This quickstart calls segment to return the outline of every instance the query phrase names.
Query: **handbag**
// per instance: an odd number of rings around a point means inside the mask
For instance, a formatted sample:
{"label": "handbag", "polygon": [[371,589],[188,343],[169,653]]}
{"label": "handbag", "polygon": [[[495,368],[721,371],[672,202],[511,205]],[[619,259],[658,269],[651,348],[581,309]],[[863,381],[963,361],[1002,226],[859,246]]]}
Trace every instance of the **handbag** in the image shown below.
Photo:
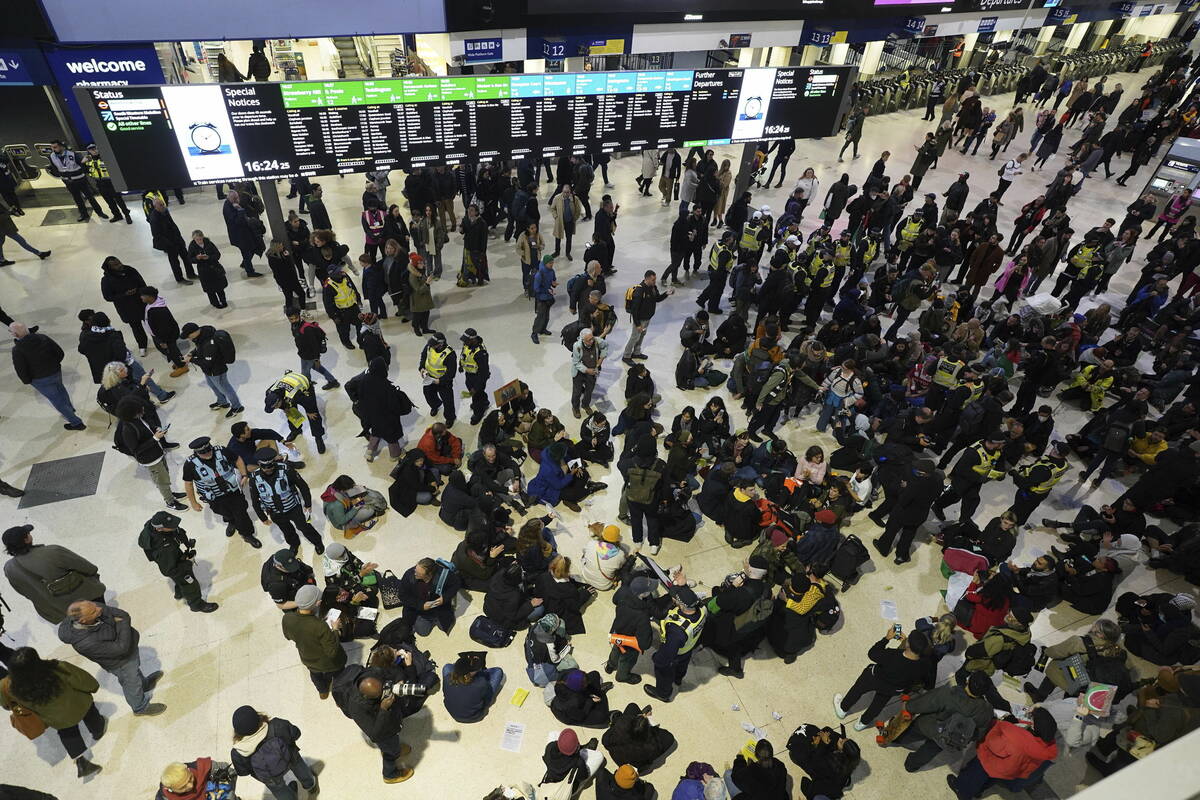
{"label": "handbag", "polygon": [[18,704],[12,697],[10,693],[10,679],[6,676],[0,683],[0,693],[11,702],[10,713],[10,722],[12,727],[18,731],[28,739],[35,740],[43,734],[47,727],[45,723],[37,713]]}
{"label": "handbag", "polygon": [[570,800],[574,795],[574,785],[577,768],[572,768],[563,780],[552,783],[543,782],[538,786],[537,800]]}
{"label": "handbag", "polygon": [[389,610],[397,608],[402,604],[401,597],[401,580],[390,570],[386,570],[378,580],[379,594],[383,607]]}

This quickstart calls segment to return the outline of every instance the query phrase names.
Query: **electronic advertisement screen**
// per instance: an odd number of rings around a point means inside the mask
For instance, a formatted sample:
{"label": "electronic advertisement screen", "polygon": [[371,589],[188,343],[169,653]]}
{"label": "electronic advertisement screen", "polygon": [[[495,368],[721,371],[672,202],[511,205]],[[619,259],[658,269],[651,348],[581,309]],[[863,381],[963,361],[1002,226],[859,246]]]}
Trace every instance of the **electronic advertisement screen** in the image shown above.
{"label": "electronic advertisement screen", "polygon": [[156,86],[76,87],[76,93],[103,145],[114,179],[125,188],[173,187],[240,180],[348,173],[500,159],[743,143],[750,141],[829,136],[835,132],[842,103],[854,73],[854,67],[773,67],[768,68],[520,74],[287,83],[200,84]]}

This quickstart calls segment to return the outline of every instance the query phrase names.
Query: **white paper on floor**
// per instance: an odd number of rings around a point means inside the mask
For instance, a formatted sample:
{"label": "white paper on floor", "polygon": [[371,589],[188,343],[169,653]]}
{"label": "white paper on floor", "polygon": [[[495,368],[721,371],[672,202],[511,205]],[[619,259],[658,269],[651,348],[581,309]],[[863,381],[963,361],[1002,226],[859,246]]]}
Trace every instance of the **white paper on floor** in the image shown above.
{"label": "white paper on floor", "polygon": [[880,605],[881,617],[892,622],[899,621],[899,617],[897,608],[895,602],[890,600],[881,600]]}
{"label": "white paper on floor", "polygon": [[500,745],[500,749],[515,753],[520,753],[525,729],[525,724],[514,722],[506,722],[502,735],[502,740]]}

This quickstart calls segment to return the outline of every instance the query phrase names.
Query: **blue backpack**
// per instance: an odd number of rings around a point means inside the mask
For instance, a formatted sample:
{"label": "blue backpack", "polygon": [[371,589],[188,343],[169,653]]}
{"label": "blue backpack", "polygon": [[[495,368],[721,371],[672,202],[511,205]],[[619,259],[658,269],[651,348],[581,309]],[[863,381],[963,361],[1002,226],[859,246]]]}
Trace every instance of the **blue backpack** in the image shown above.
{"label": "blue backpack", "polygon": [[485,616],[479,616],[472,623],[469,630],[469,635],[472,640],[491,648],[500,648],[507,647],[515,637],[515,633],[503,627]]}

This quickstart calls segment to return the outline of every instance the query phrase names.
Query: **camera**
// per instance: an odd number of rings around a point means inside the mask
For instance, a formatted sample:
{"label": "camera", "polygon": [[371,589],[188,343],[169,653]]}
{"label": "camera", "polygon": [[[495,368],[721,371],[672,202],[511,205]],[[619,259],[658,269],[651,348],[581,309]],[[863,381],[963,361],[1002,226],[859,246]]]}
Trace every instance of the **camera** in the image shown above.
{"label": "camera", "polygon": [[427,693],[427,689],[425,685],[420,683],[404,682],[389,682],[384,683],[382,697],[393,696],[400,698],[411,697],[424,697]]}

